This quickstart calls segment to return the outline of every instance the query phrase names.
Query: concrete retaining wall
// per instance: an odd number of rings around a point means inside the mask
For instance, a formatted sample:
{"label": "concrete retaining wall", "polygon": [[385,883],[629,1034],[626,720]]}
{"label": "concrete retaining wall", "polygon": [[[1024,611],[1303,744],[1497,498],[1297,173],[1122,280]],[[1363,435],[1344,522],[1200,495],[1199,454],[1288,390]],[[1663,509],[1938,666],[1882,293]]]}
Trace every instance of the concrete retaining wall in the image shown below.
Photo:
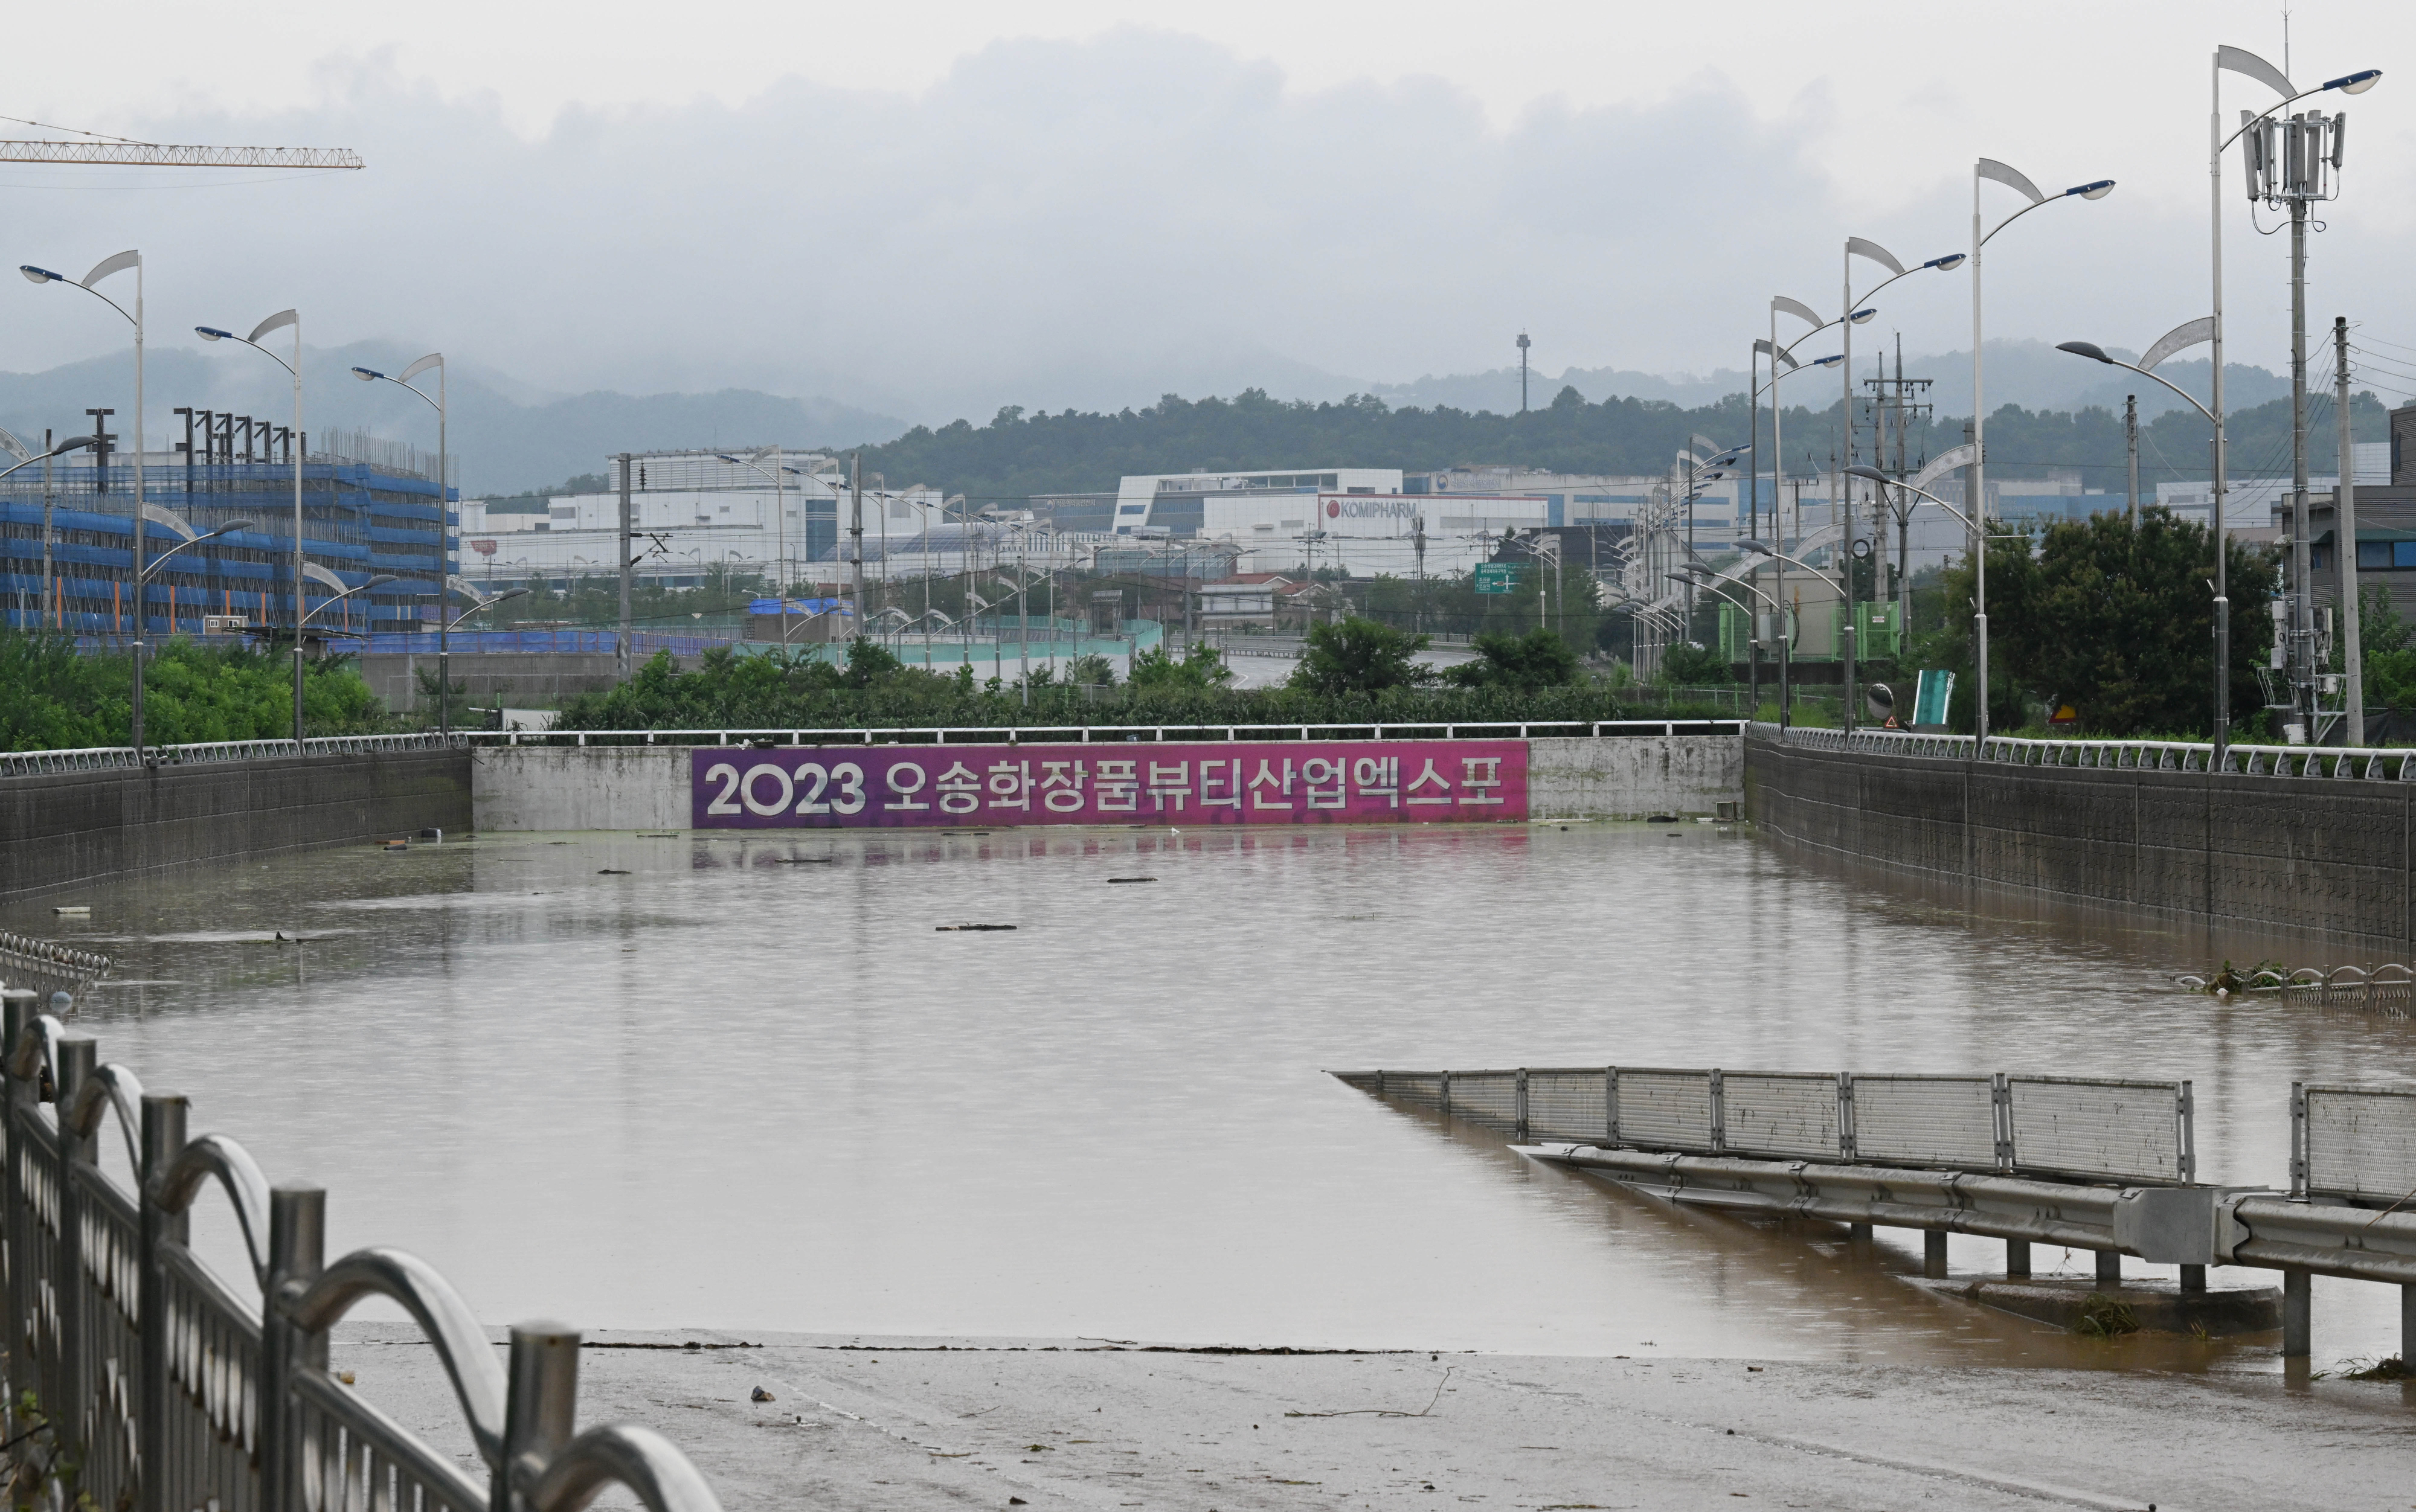
{"label": "concrete retaining wall", "polygon": [[187,865],[222,863],[289,848],[415,833],[425,827],[467,831],[472,819],[469,752],[451,750],[303,757],[15,777],[0,780],[0,893],[13,894]]}
{"label": "concrete retaining wall", "polygon": [[1748,816],[1783,849],[1882,869],[1949,892],[1979,891],[2053,911],[2114,912],[2130,919],[2194,926],[2238,940],[2327,938],[2401,954],[2416,937],[2410,908],[2416,876],[2416,784],[2119,770],[2045,769],[1804,750],[1757,739],[1744,743]]}
{"label": "concrete retaining wall", "polygon": [[[688,747],[480,747],[472,753],[474,814],[480,831],[529,831],[687,829],[691,820]],[[1530,810],[1533,818],[1634,818],[1656,813],[1710,814],[1720,801],[1743,798],[1743,741],[1734,735],[1605,739],[1539,739],[1531,741]]]}

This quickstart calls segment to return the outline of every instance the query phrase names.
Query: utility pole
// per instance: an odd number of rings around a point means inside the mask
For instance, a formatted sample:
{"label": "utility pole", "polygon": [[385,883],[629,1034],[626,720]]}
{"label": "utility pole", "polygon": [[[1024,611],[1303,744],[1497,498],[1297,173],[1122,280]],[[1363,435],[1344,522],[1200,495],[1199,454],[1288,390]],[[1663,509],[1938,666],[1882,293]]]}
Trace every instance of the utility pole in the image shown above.
{"label": "utility pole", "polygon": [[631,677],[633,657],[633,576],[632,545],[633,516],[631,453],[619,453],[618,508],[619,529],[618,637],[616,651],[616,675],[624,682]]}
{"label": "utility pole", "polygon": [[1517,346],[1519,352],[1521,395],[1520,411],[1522,414],[1529,412],[1528,353],[1531,343],[1529,336],[1523,330],[1517,338]]}
{"label": "utility pole", "polygon": [[[2317,736],[2317,702],[2314,666],[2315,647],[2305,427],[2306,378],[2305,283],[2307,202],[2303,193],[2292,193],[2288,202],[2290,219],[2291,413],[2293,494],[2291,561],[2294,595],[2289,670],[2292,686],[2292,714],[2301,726],[2303,740],[2312,742]],[[2287,129],[2292,180],[2299,177],[2303,118],[2292,118]]]}
{"label": "utility pole", "polygon": [[859,453],[851,453],[850,470],[851,473],[852,505],[851,534],[853,546],[854,566],[854,609],[857,634],[863,634],[864,615],[864,576],[861,472]]}
{"label": "utility pole", "polygon": [[2358,572],[2348,336],[2346,317],[2336,317],[2333,330],[2336,353],[2335,394],[2338,465],[2335,502],[2334,538],[2339,568],[2347,723],[2346,744],[2362,748],[2366,742],[2363,715],[2360,587]]}
{"label": "utility pole", "polygon": [[2139,497],[2139,475],[2137,396],[2126,396],[2125,425],[2127,469],[2128,511],[2131,527],[2136,531],[2138,525]]}
{"label": "utility pole", "polygon": [[63,596],[56,593],[53,557],[54,534],[53,522],[54,494],[52,453],[54,445],[53,432],[47,427],[44,432],[42,470],[43,511],[42,543],[43,602],[53,630],[63,630]]}

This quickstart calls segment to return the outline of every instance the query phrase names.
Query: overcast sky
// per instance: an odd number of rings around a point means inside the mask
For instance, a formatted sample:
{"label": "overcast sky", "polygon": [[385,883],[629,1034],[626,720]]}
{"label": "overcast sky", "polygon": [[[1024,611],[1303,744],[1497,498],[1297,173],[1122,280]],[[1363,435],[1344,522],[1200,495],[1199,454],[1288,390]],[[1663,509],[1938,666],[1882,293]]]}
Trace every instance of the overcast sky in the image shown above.
{"label": "overcast sky", "polygon": [[[1303,394],[1502,366],[1523,326],[1538,365],[1687,372],[1740,367],[1773,292],[1834,307],[1844,236],[1873,237],[1910,262],[1967,247],[1973,156],[2001,157],[2049,188],[2113,176],[2111,199],[2050,204],[1990,245],[1988,335],[2138,347],[2208,307],[2208,54],[2221,41],[2284,62],[2282,14],[2273,4],[1720,5],[1109,4],[1105,0],[839,7],[691,0],[686,5],[265,4],[235,24],[207,7],[134,3],[110,17],[40,7],[15,15],[13,115],[157,141],[355,146],[367,172],[294,176],[2,166],[10,256],[76,275],[124,246],[144,248],[155,342],[300,305],[313,345],[391,338],[560,392],[767,388],[929,421],[1022,406],[1111,406],[1255,383]],[[2289,69],[2303,86],[2363,67],[2396,71],[2354,101],[2345,194],[2312,242],[2312,318],[2348,313],[2381,352],[2416,348],[2416,283],[2404,271],[2416,215],[2416,6],[2304,0],[2292,16]],[[2254,232],[2233,159],[2224,177],[2233,360],[2287,364],[2286,238]],[[71,291],[9,282],[0,300],[0,368],[23,372],[109,350],[114,319]],[[1968,347],[1970,278],[1923,274],[1890,290],[1873,337],[1900,328],[1910,353]],[[2225,112],[2273,98],[2227,74]],[[2019,202],[1990,185],[1991,219]]]}

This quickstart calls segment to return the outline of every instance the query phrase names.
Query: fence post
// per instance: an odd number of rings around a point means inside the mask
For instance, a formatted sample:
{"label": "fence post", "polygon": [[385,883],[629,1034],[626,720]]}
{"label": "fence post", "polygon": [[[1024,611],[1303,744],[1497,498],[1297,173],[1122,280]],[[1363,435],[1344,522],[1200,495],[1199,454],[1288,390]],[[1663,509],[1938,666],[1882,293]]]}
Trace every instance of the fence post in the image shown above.
{"label": "fence post", "polygon": [[145,1094],[142,1103],[142,1168],[137,1174],[140,1221],[138,1298],[138,1442],[140,1460],[138,1489],[140,1512],[170,1512],[163,1497],[168,1457],[166,1426],[170,1395],[164,1274],[160,1255],[163,1241],[186,1242],[189,1224],[186,1212],[167,1213],[155,1202],[156,1187],[188,1142],[189,1101],[181,1095]]}
{"label": "fence post", "polygon": [[1618,1069],[1614,1066],[1605,1067],[1606,1110],[1606,1147],[1618,1147],[1620,1143],[1620,1128],[1618,1092]]}
{"label": "fence post", "polygon": [[2284,1359],[2307,1357],[2311,1352],[2311,1305],[2312,1273],[2303,1268],[2285,1268],[2283,1272],[2283,1324],[2284,1339],[2281,1355]]}
{"label": "fence post", "polygon": [[1450,1071],[1446,1070],[1440,1072],[1439,1083],[1439,1111],[1446,1116],[1450,1115]]}
{"label": "fence post", "polygon": [[1839,1159],[1851,1162],[1858,1158],[1854,1114],[1852,1077],[1850,1072],[1840,1072],[1836,1074],[1837,1120]]}
{"label": "fence post", "polygon": [[1998,1169],[2002,1172],[2011,1172],[2015,1167],[2017,1158],[2008,1080],[2005,1073],[2000,1072],[1992,1075],[1991,1094],[1996,1131]]}
{"label": "fence post", "polygon": [[1723,1071],[1715,1067],[1709,1071],[1708,1100],[1709,1103],[1710,1141],[1713,1152],[1716,1154],[1725,1152],[1725,1121]]}
{"label": "fence post", "polygon": [[54,1385],[42,1402],[58,1456],[83,1464],[88,1458],[83,1437],[90,1394],[84,1336],[83,1297],[90,1281],[83,1264],[83,1198],[75,1168],[93,1163],[93,1139],[77,1133],[68,1113],[81,1087],[97,1067],[97,1041],[89,1036],[63,1036],[57,1042],[58,1064],[54,1100],[59,1157],[55,1200],[59,1229],[50,1279],[53,1290],[59,1353]]}
{"label": "fence post", "polygon": [[525,1490],[575,1435],[577,1385],[581,1332],[565,1325],[546,1321],[513,1325],[510,1333],[505,1432],[501,1461],[493,1476],[490,1512],[526,1512]]}
{"label": "fence post", "polygon": [[2186,1185],[2195,1183],[2194,1116],[2194,1089],[2192,1080],[2182,1080],[2179,1085],[2177,1102],[2179,1180]]}
{"label": "fence post", "polygon": [[325,1192],[316,1187],[280,1187],[271,1190],[268,1276],[263,1297],[261,1370],[257,1390],[262,1512],[287,1512],[299,1506],[299,1422],[291,1386],[297,1365],[325,1366],[327,1345],[325,1332],[313,1333],[297,1350],[297,1331],[290,1315],[289,1290],[297,1295],[324,1268]]}
{"label": "fence post", "polygon": [[2289,1104],[2290,1129],[2289,1173],[2291,1198],[2305,1197],[2309,1173],[2304,1084],[2294,1080],[2290,1085]]}
{"label": "fence post", "polygon": [[10,1264],[7,1266],[7,1327],[0,1337],[9,1363],[8,1400],[0,1403],[0,1424],[5,1424],[10,1440],[23,1432],[17,1406],[23,1391],[35,1381],[38,1359],[29,1325],[33,1315],[29,1253],[31,1227],[21,1178],[20,1108],[36,1089],[6,1070],[20,1040],[37,1021],[38,995],[30,989],[10,989],[0,1003],[0,1053],[8,1058],[0,1061],[0,1116],[6,1119],[5,1160],[5,1232]]}
{"label": "fence post", "polygon": [[1528,1070],[1521,1068],[1516,1071],[1515,1111],[1515,1125],[1516,1138],[1523,1144],[1529,1137],[1529,1099]]}

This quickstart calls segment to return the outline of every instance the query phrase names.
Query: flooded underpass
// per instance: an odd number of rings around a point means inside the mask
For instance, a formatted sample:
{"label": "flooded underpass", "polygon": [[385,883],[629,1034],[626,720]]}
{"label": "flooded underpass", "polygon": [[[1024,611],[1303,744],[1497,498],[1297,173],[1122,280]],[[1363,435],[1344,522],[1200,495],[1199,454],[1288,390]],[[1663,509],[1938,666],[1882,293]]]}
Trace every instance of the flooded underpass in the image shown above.
{"label": "flooded underpass", "polygon": [[[2206,965],[2194,936],[1979,918],[1793,864],[1727,827],[1580,824],[1492,829],[1335,829],[1306,834],[1104,831],[889,836],[517,835],[294,854],[235,869],[104,886],[0,911],[0,925],[109,952],[119,966],[77,1010],[105,1055],[194,1100],[194,1126],[243,1138],[272,1175],[328,1186],[331,1250],[395,1242],[430,1258],[490,1320],[559,1311],[599,1325],[1690,1357],[2279,1371],[2274,1338],[2087,1340],[1921,1290],[1917,1235],[1853,1247],[1840,1229],[1685,1209],[1512,1155],[1499,1133],[1387,1105],[1331,1079],[1328,1067],[1622,1065],[2132,1076],[2192,1080],[2200,1179],[2286,1185],[2291,1081],[2410,1082],[2406,1018],[2178,991],[2172,977]],[[2399,1300],[2385,1286],[2317,1281],[2316,1365],[2393,1349]],[[1956,1237],[1956,1273],[2000,1269],[2001,1244]],[[2038,1272],[2089,1275],[2091,1255],[2040,1247]],[[2212,1284],[2271,1284],[2272,1272],[2216,1270]]]}

